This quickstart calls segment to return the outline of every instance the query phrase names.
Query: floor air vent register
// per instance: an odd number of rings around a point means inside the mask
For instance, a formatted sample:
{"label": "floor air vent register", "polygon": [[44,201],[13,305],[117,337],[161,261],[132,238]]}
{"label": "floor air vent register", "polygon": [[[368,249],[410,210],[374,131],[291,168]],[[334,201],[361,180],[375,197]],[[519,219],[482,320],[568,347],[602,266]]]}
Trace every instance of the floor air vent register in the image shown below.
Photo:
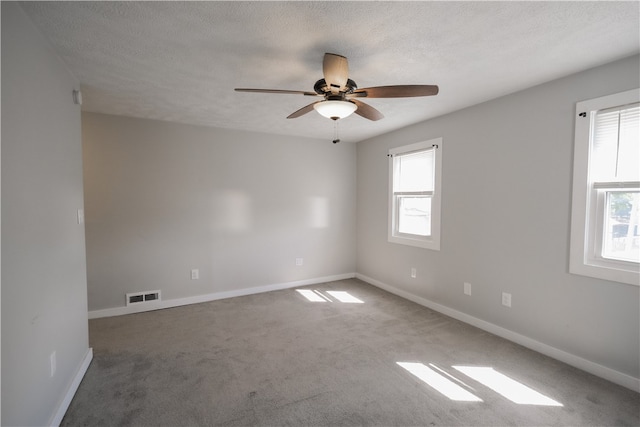
{"label": "floor air vent register", "polygon": [[126,294],[126,304],[127,306],[135,304],[142,304],[161,300],[161,292],[158,290],[152,291],[129,293]]}

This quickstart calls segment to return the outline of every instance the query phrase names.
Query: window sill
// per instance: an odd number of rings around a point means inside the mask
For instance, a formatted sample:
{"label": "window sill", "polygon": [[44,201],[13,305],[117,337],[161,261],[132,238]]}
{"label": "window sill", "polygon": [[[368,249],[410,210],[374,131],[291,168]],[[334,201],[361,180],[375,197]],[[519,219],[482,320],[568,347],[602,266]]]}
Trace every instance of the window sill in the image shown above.
{"label": "window sill", "polygon": [[570,273],[578,275],[617,282],[636,286],[640,286],[640,273],[637,268],[629,267],[625,268],[621,266],[615,265],[612,261],[611,265],[599,265],[583,263],[573,263],[570,267]]}
{"label": "window sill", "polygon": [[440,243],[435,239],[424,239],[407,237],[393,236],[388,236],[388,242],[393,243],[416,247],[433,250],[440,250]]}

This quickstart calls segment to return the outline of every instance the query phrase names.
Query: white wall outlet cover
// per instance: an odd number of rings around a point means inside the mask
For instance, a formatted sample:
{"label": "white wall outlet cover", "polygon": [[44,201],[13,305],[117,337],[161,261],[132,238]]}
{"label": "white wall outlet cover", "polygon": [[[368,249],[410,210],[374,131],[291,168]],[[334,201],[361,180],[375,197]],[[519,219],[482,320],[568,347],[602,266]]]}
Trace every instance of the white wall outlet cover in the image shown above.
{"label": "white wall outlet cover", "polygon": [[417,276],[417,272],[416,268],[411,268],[411,276],[412,278],[416,278]]}
{"label": "white wall outlet cover", "polygon": [[78,105],[82,105],[82,92],[79,90],[73,90],[72,94],[74,103]]}
{"label": "white wall outlet cover", "polygon": [[79,225],[83,224],[85,220],[84,213],[84,209],[78,209],[77,212],[77,222]]}
{"label": "white wall outlet cover", "polygon": [[194,280],[198,280],[199,278],[199,269],[192,269],[191,272],[191,279]]}
{"label": "white wall outlet cover", "polygon": [[465,282],[464,285],[464,294],[467,295],[471,295],[471,284],[467,282]]}
{"label": "white wall outlet cover", "polygon": [[511,294],[509,293],[503,292],[502,295],[502,303],[504,306],[511,307]]}
{"label": "white wall outlet cover", "polygon": [[296,266],[302,266],[303,264],[303,260],[304,262],[303,258],[296,258]]}

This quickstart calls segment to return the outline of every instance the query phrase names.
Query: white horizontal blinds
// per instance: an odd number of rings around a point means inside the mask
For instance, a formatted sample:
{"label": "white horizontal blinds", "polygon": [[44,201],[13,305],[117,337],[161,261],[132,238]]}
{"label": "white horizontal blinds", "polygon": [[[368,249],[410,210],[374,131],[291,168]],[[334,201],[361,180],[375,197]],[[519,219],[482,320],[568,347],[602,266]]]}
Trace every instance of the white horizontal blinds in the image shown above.
{"label": "white horizontal blinds", "polygon": [[615,181],[613,182],[599,182],[593,183],[593,188],[597,190],[598,189],[635,189],[640,188],[640,181],[627,181],[623,182]]}
{"label": "white horizontal blinds", "polygon": [[396,175],[394,181],[394,193],[397,195],[432,195],[434,190],[434,182],[435,164],[434,147],[427,150],[395,155],[394,158]]}
{"label": "white horizontal blinds", "polygon": [[590,175],[591,182],[605,182],[640,181],[640,170],[639,166],[640,152],[640,103],[639,103],[598,111],[594,118]]}

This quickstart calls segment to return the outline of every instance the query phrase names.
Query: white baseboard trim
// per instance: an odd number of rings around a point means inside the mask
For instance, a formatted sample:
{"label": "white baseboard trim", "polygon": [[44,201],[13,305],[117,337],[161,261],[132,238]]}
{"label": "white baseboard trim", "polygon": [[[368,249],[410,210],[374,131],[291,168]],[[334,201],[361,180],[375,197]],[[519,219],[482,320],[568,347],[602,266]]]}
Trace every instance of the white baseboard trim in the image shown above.
{"label": "white baseboard trim", "polygon": [[92,360],[93,356],[92,348],[89,348],[86,353],[84,358],[73,379],[69,386],[69,387],[52,418],[50,419],[49,426],[53,426],[58,427],[60,424],[76,392]]}
{"label": "white baseboard trim", "polygon": [[169,300],[154,301],[138,305],[133,305],[90,311],[88,314],[89,319],[109,317],[144,312],[211,301],[248,295],[316,284],[321,283],[347,279],[355,277],[355,273],[347,273],[343,274],[322,277],[290,282],[226,291]]}
{"label": "white baseboard trim", "polygon": [[396,295],[476,327],[545,355],[592,374],[640,393],[640,379],[620,372],[572,354],[540,342],[520,334],[483,320],[415,295],[359,273],[354,276],[363,281]]}

